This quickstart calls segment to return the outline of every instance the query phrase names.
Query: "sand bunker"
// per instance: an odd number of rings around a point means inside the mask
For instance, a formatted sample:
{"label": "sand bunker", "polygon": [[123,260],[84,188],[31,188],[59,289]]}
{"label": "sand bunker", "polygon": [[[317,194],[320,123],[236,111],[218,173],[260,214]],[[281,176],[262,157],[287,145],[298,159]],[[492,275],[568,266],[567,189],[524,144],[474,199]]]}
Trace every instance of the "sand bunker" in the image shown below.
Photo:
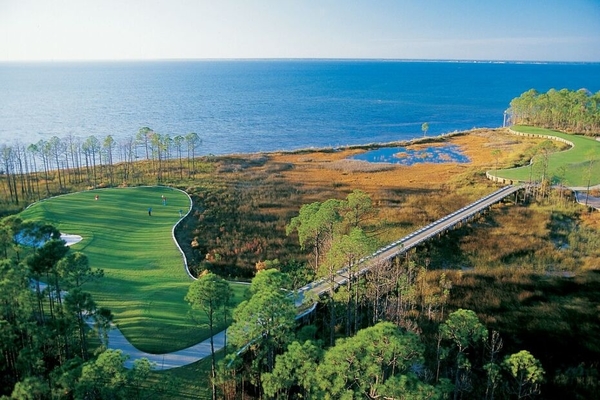
{"label": "sand bunker", "polygon": [[65,241],[67,246],[70,246],[81,241],[82,239],[83,238],[79,235],[76,235],[61,233],[61,239]]}

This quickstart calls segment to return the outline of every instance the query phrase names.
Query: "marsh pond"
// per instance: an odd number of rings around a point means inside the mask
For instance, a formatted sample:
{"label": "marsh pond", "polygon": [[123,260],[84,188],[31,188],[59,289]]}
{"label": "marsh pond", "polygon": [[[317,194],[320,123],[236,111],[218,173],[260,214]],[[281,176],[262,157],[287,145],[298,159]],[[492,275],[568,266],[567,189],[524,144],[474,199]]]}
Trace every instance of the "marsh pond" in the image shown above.
{"label": "marsh pond", "polygon": [[451,162],[458,163],[466,163],[470,162],[469,158],[461,152],[459,146],[453,145],[446,145],[444,146],[431,146],[415,149],[408,149],[404,147],[389,147],[376,149],[352,156],[351,159],[365,161],[375,163],[390,163],[408,166],[421,163],[447,163]]}

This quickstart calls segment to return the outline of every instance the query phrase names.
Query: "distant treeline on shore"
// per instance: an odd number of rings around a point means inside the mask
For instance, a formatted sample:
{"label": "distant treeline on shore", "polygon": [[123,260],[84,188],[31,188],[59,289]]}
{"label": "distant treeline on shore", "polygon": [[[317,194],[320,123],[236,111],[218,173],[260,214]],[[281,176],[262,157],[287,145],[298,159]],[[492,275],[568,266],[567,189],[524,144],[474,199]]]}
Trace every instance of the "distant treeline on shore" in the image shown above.
{"label": "distant treeline on shore", "polygon": [[594,94],[585,89],[580,89],[576,91],[565,89],[557,90],[551,89],[546,93],[539,93],[534,89],[530,89],[511,101],[508,111],[510,115],[512,124],[535,126],[568,132],[584,134],[590,136],[600,135],[600,91]]}

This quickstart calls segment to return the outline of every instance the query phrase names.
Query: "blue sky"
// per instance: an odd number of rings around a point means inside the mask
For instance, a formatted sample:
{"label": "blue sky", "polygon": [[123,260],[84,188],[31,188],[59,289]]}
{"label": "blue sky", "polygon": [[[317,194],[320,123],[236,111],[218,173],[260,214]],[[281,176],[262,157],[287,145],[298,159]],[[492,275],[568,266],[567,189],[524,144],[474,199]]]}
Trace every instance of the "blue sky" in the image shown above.
{"label": "blue sky", "polygon": [[78,60],[232,58],[359,58],[557,61],[600,61],[600,0],[268,0],[0,0],[0,61],[31,60]]}

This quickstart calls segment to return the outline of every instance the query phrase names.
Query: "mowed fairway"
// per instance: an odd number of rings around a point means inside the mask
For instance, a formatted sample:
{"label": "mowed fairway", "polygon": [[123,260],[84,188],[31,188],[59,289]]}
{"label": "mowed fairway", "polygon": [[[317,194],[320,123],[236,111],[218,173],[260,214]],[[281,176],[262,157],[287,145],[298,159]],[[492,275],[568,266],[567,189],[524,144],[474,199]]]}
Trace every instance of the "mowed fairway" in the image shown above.
{"label": "mowed fairway", "polygon": [[[35,204],[20,214],[23,219],[44,221],[53,224],[64,233],[82,235],[83,241],[72,246],[72,251],[82,251],[87,255],[93,268],[103,268],[105,277],[95,283],[86,284],[84,288],[90,292],[99,305],[111,309],[115,317],[115,322],[131,343],[141,350],[153,353],[166,353],[190,346],[208,337],[208,330],[194,324],[188,316],[189,307],[184,298],[192,280],[185,270],[182,256],[172,238],[172,228],[180,218],[180,210],[185,214],[190,208],[190,200],[184,192],[165,187],[138,187],[140,188],[101,189],[55,197]],[[148,207],[152,207],[152,216],[148,215]],[[241,288],[233,288],[237,293],[241,293]],[[166,196],[165,206],[161,196]]]}
{"label": "mowed fairway", "polygon": [[[568,150],[554,153],[548,157],[548,169],[547,173],[553,184],[560,182],[566,186],[575,187],[587,187],[588,183],[592,186],[600,184],[600,142],[591,137],[576,135],[571,135],[556,131],[541,128],[521,126],[511,128],[516,131],[534,135],[560,137],[573,143],[574,147]],[[543,172],[542,162],[543,156],[539,154],[534,157],[533,170],[530,165],[515,168],[493,171],[488,171],[493,175],[503,178],[527,182],[531,179],[539,180]]]}

